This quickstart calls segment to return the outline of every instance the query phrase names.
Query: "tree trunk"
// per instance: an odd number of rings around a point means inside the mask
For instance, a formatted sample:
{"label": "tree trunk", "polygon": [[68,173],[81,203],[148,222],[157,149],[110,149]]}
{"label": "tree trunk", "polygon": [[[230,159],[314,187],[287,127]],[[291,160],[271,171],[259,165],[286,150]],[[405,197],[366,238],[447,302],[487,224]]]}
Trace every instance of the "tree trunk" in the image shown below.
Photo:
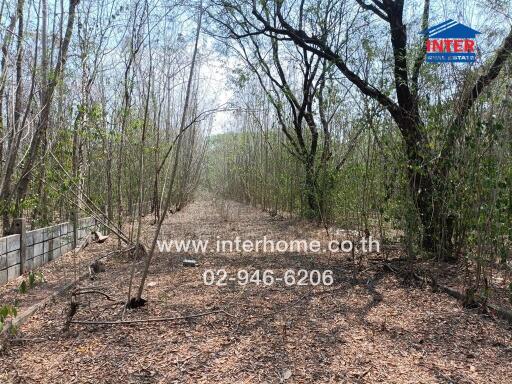
{"label": "tree trunk", "polygon": [[[68,49],[70,44],[76,10],[79,0],[70,0],[69,5],[69,13],[65,35],[51,79],[48,79],[48,74],[44,79],[45,86],[42,91],[42,109],[40,114],[39,121],[32,140],[25,163],[22,170],[20,179],[17,185],[16,192],[16,197],[15,216],[21,215],[21,205],[23,200],[27,195],[29,184],[32,178],[34,165],[38,156],[42,141],[45,137],[48,128],[50,111],[54,92],[66,64]],[[47,37],[43,32],[43,43]],[[48,59],[43,56],[43,63]],[[43,31],[47,30],[44,23]]]}
{"label": "tree trunk", "polygon": [[198,47],[198,43],[201,29],[203,9],[202,8],[202,4],[200,4],[199,15],[195,39],[195,43],[192,58],[186,92],[182,115],[181,117],[179,135],[175,152],[175,157],[166,197],[162,213],[157,225],[149,253],[146,259],[144,269],[138,290],[136,299],[134,300],[135,304],[141,303],[142,295],[151,262],[157,243],[161,228],[167,214],[169,207],[179,159],[183,132],[186,129],[185,124],[189,105],[192,82],[193,79]]}
{"label": "tree trunk", "polygon": [[411,119],[398,120],[400,131],[404,133],[407,161],[407,170],[410,192],[416,206],[422,227],[422,239],[421,244],[423,249],[428,252],[437,254],[441,259],[449,261],[453,260],[453,253],[452,238],[454,226],[453,220],[446,211],[443,202],[448,191],[447,179],[437,179],[425,160],[424,155],[429,150],[421,138],[422,127],[418,119]]}
{"label": "tree trunk", "polygon": [[312,160],[308,159],[304,164],[305,168],[305,184],[304,193],[305,201],[307,205],[306,210],[306,217],[311,218],[317,218],[318,216],[319,208],[317,194],[317,185],[316,177]]}

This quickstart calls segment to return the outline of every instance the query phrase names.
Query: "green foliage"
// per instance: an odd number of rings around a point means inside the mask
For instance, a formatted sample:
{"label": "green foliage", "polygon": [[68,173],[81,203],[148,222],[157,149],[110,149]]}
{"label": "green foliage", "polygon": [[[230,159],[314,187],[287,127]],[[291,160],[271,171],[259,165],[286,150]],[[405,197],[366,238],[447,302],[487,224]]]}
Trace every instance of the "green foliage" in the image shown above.
{"label": "green foliage", "polygon": [[28,279],[21,282],[18,288],[18,291],[22,294],[28,293],[27,292],[38,284],[43,283],[46,281],[42,272],[38,272],[30,271],[28,275]]}
{"label": "green foliage", "polygon": [[[243,132],[221,134],[211,138],[209,147],[207,187],[216,194],[229,199],[234,199],[260,206],[273,212],[280,211],[294,212],[304,217],[321,220],[330,219],[333,215],[334,201],[337,197],[335,191],[339,190],[341,181],[336,179],[337,175],[332,163],[327,162],[324,167],[320,165],[321,146],[318,156],[315,160],[312,172],[308,175],[304,162],[296,156],[282,149],[286,142],[284,135],[280,130],[273,129],[263,134],[259,132]],[[308,198],[314,201],[314,207],[310,206]]]}
{"label": "green foliage", "polygon": [[27,287],[27,283],[24,279],[20,284],[18,288],[18,291],[22,294],[28,293],[27,292],[28,288]]}
{"label": "green foliage", "polygon": [[492,116],[487,120],[480,118],[468,124],[464,134],[463,144],[454,159],[449,181],[454,187],[451,194],[446,196],[447,207],[458,219],[456,238],[459,244],[464,247],[469,259],[474,260],[481,264],[486,265],[499,260],[503,264],[507,262],[512,231],[512,201],[511,197],[512,175],[512,159],[508,141],[504,140],[503,122]]}
{"label": "green foliage", "polygon": [[13,216],[15,212],[15,202],[11,200],[0,200],[0,212],[4,213],[4,212],[11,216]]}
{"label": "green foliage", "polygon": [[5,320],[10,317],[16,317],[17,315],[17,310],[16,306],[10,305],[4,305],[0,307],[0,332],[2,331],[5,324]]}
{"label": "green foliage", "polygon": [[234,68],[229,78],[230,82],[237,88],[244,88],[247,83],[249,79],[249,76],[245,70],[241,68]]}
{"label": "green foliage", "polygon": [[37,284],[46,282],[46,281],[42,272],[40,271],[37,272],[31,271],[28,276],[29,286],[31,288],[35,286]]}
{"label": "green foliage", "polygon": [[40,203],[40,199],[36,196],[29,196],[21,201],[21,208],[24,209],[28,210],[32,210],[37,208],[39,203]]}

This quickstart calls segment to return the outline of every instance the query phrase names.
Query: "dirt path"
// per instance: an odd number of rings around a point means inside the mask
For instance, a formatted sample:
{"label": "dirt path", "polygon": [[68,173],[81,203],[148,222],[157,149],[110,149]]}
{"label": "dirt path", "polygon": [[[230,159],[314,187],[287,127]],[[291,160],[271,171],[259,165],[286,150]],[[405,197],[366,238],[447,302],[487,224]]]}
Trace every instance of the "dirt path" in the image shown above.
{"label": "dirt path", "polygon": [[[160,253],[152,265],[146,293],[147,306],[125,313],[124,320],[164,316],[176,317],[222,309],[234,316],[219,313],[191,320],[165,323],[122,325],[73,325],[69,334],[63,335],[61,329],[68,304],[60,302],[46,308],[20,329],[18,338],[0,358],[0,382],[15,383],[345,383],[509,383],[512,376],[512,332],[508,326],[462,308],[452,298],[417,287],[405,286],[379,264],[367,261],[355,280],[349,258],[339,255],[260,253],[212,253],[196,256],[201,266],[195,268],[182,267],[183,254]],[[256,209],[231,203],[227,208],[207,201],[198,201],[170,217],[163,230],[165,239],[223,238],[261,239],[264,235],[276,239],[321,238],[322,231],[302,222],[272,217]],[[84,298],[75,320],[118,320],[123,311],[120,301],[124,301],[131,261],[119,257],[106,260],[107,272],[98,275],[98,280],[82,283],[108,293],[116,302],[110,302],[96,296]],[[244,286],[228,280],[226,286],[205,286],[202,276],[205,269],[225,269],[230,277],[236,276],[238,270],[272,270],[275,276],[282,276],[286,270],[301,270],[333,270],[334,284],[330,286],[285,286],[282,282],[267,286],[250,283]],[[148,239],[152,228],[147,217]]]}

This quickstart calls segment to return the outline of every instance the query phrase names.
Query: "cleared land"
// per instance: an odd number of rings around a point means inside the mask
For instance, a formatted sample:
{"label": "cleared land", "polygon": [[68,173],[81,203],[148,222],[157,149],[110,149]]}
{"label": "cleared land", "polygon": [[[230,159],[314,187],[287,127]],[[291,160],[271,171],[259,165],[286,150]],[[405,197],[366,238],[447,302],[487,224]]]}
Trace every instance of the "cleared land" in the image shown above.
{"label": "cleared land", "polygon": [[[373,254],[363,260],[356,274],[350,256],[291,253],[283,254],[219,254],[215,253],[198,256],[199,268],[182,267],[183,254],[158,253],[151,268],[145,297],[148,301],[144,307],[124,312],[124,320],[187,316],[207,312],[224,311],[189,320],[123,325],[71,325],[69,333],[63,333],[62,328],[69,305],[69,297],[62,298],[37,313],[18,332],[0,358],[0,381],[10,383],[341,383],[510,383],[512,375],[512,333],[509,325],[472,310],[463,309],[456,300],[444,294],[431,292],[428,288],[406,283],[382,266],[383,255]],[[191,239],[195,238],[260,239],[265,235],[277,239],[326,238],[325,232],[307,223],[268,215],[256,209],[232,203],[227,207],[208,201],[198,201],[168,218],[161,238]],[[94,281],[82,281],[81,287],[93,287],[109,295],[114,301],[93,294],[80,297],[81,304],[73,320],[118,320],[122,317],[131,262],[125,255],[105,258],[106,272],[98,274]],[[334,270],[333,286],[287,286],[278,283],[269,287],[253,284],[242,286],[232,281],[223,287],[204,285],[202,275],[204,269],[222,269],[234,276],[238,270],[272,270],[278,275],[289,269]],[[48,285],[39,287],[34,293],[40,298],[43,291],[50,292],[64,272],[52,274],[50,269],[59,265],[67,271],[65,276],[71,277],[73,258],[68,255],[47,266]],[[94,245],[81,256],[84,264],[113,247],[116,242],[112,239],[104,245]],[[12,298],[14,286],[10,284],[0,291],[2,301]],[[145,222],[145,240],[149,240],[152,228],[149,216]],[[33,301],[25,297],[26,305]]]}

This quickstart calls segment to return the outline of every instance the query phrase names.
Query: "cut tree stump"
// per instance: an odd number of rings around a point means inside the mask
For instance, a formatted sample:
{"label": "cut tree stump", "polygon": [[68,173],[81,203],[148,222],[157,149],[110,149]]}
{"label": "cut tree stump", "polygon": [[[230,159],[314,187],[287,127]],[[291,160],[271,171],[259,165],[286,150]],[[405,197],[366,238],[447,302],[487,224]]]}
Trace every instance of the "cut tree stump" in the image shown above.
{"label": "cut tree stump", "polygon": [[98,243],[102,243],[106,241],[109,237],[108,235],[102,235],[101,232],[97,231],[94,231],[90,234],[92,234],[94,241]]}

